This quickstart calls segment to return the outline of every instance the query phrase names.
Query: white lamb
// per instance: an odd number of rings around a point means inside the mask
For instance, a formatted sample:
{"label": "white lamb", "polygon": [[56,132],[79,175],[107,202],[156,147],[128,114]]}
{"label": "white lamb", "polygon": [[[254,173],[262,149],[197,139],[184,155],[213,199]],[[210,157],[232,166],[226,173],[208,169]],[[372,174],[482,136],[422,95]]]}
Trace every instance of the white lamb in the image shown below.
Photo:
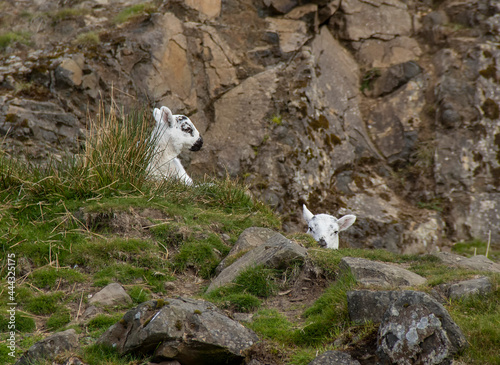
{"label": "white lamb", "polygon": [[333,249],[339,249],[339,240],[338,233],[350,227],[356,221],[356,216],[352,215],[345,215],[339,219],[327,214],[322,214],[314,215],[308,210],[305,204],[303,204],[303,217],[308,225],[308,229],[307,233],[311,235],[319,244],[321,247]]}
{"label": "white lamb", "polygon": [[156,124],[151,137],[156,144],[153,158],[148,167],[148,169],[153,176],[159,178],[176,178],[191,186],[193,182],[186,172],[177,156],[184,150],[196,151],[200,150],[203,144],[203,140],[198,131],[189,118],[183,115],[173,115],[169,108],[163,106],[159,109],[155,108],[153,114]]}

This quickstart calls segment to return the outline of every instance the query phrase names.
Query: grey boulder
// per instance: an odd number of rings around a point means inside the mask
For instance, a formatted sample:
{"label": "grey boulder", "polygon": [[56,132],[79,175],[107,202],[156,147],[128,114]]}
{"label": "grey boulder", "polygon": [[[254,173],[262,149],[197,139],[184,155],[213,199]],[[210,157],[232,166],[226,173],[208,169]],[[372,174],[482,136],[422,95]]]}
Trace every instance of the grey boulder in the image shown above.
{"label": "grey boulder", "polygon": [[245,352],[259,339],[255,333],[225,315],[212,304],[205,301],[186,298],[172,299],[148,301],[127,312],[121,320],[106,331],[97,342],[117,348],[120,354],[136,353],[141,354],[152,354],[155,362],[167,360],[176,360],[184,365],[195,364],[239,364],[245,359]]}
{"label": "grey boulder", "polygon": [[445,364],[450,362],[453,355],[468,346],[466,340],[459,328],[442,305],[425,293],[413,291],[405,291],[390,307],[385,314],[378,331],[377,340],[377,354],[383,364],[391,364],[408,365],[416,363],[416,358],[420,364]]}

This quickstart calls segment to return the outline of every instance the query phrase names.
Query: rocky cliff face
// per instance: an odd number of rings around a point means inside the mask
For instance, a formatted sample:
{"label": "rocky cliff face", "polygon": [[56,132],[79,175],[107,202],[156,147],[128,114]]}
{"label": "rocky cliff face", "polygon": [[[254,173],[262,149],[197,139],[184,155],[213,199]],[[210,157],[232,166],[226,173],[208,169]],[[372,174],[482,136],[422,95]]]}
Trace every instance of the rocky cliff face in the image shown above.
{"label": "rocky cliff face", "polygon": [[[150,107],[165,105],[192,118],[205,139],[204,149],[198,153],[181,157],[192,176],[210,175],[240,177],[256,196],[272,204],[285,216],[285,230],[304,230],[299,211],[304,202],[316,213],[357,214],[358,222],[340,238],[350,246],[383,248],[401,252],[426,252],[453,241],[475,238],[500,242],[500,55],[500,5],[496,0],[462,1],[386,1],[212,0],[166,1],[149,3],[105,0],[40,2],[28,0],[2,4],[1,26],[13,42],[4,42],[0,62],[0,128],[6,152],[41,161],[67,150],[75,154],[84,135],[87,113],[94,113],[101,98],[108,102],[112,93],[118,105],[131,106],[146,102]],[[124,10],[136,16],[123,19]]]}

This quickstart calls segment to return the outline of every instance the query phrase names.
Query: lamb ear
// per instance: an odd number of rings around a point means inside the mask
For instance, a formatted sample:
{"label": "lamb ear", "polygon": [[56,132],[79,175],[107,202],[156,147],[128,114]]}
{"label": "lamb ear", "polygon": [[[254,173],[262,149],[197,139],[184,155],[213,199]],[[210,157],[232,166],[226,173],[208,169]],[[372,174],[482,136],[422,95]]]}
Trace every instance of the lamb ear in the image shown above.
{"label": "lamb ear", "polygon": [[314,215],[308,210],[305,204],[303,204],[303,217],[307,224],[311,219],[312,219]]}
{"label": "lamb ear", "polygon": [[159,109],[155,108],[153,113],[154,117],[158,124],[159,123],[165,123],[168,127],[172,127],[174,123],[174,119],[172,113],[168,107],[163,106]]}
{"label": "lamb ear", "polygon": [[339,226],[339,231],[342,231],[348,228],[355,222],[356,218],[356,216],[354,215],[346,215],[342,217],[337,221],[337,222]]}

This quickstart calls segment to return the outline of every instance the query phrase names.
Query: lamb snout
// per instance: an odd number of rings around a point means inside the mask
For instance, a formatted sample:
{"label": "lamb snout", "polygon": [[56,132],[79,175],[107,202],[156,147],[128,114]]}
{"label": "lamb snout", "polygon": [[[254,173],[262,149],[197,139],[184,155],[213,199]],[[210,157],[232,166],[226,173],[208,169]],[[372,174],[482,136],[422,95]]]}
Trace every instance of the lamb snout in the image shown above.
{"label": "lamb snout", "polygon": [[203,139],[204,138],[200,137],[198,139],[189,150],[192,151],[199,151],[202,147],[203,143]]}
{"label": "lamb snout", "polygon": [[327,243],[324,238],[321,238],[318,242],[318,244],[321,246],[319,247],[325,248],[327,247]]}

